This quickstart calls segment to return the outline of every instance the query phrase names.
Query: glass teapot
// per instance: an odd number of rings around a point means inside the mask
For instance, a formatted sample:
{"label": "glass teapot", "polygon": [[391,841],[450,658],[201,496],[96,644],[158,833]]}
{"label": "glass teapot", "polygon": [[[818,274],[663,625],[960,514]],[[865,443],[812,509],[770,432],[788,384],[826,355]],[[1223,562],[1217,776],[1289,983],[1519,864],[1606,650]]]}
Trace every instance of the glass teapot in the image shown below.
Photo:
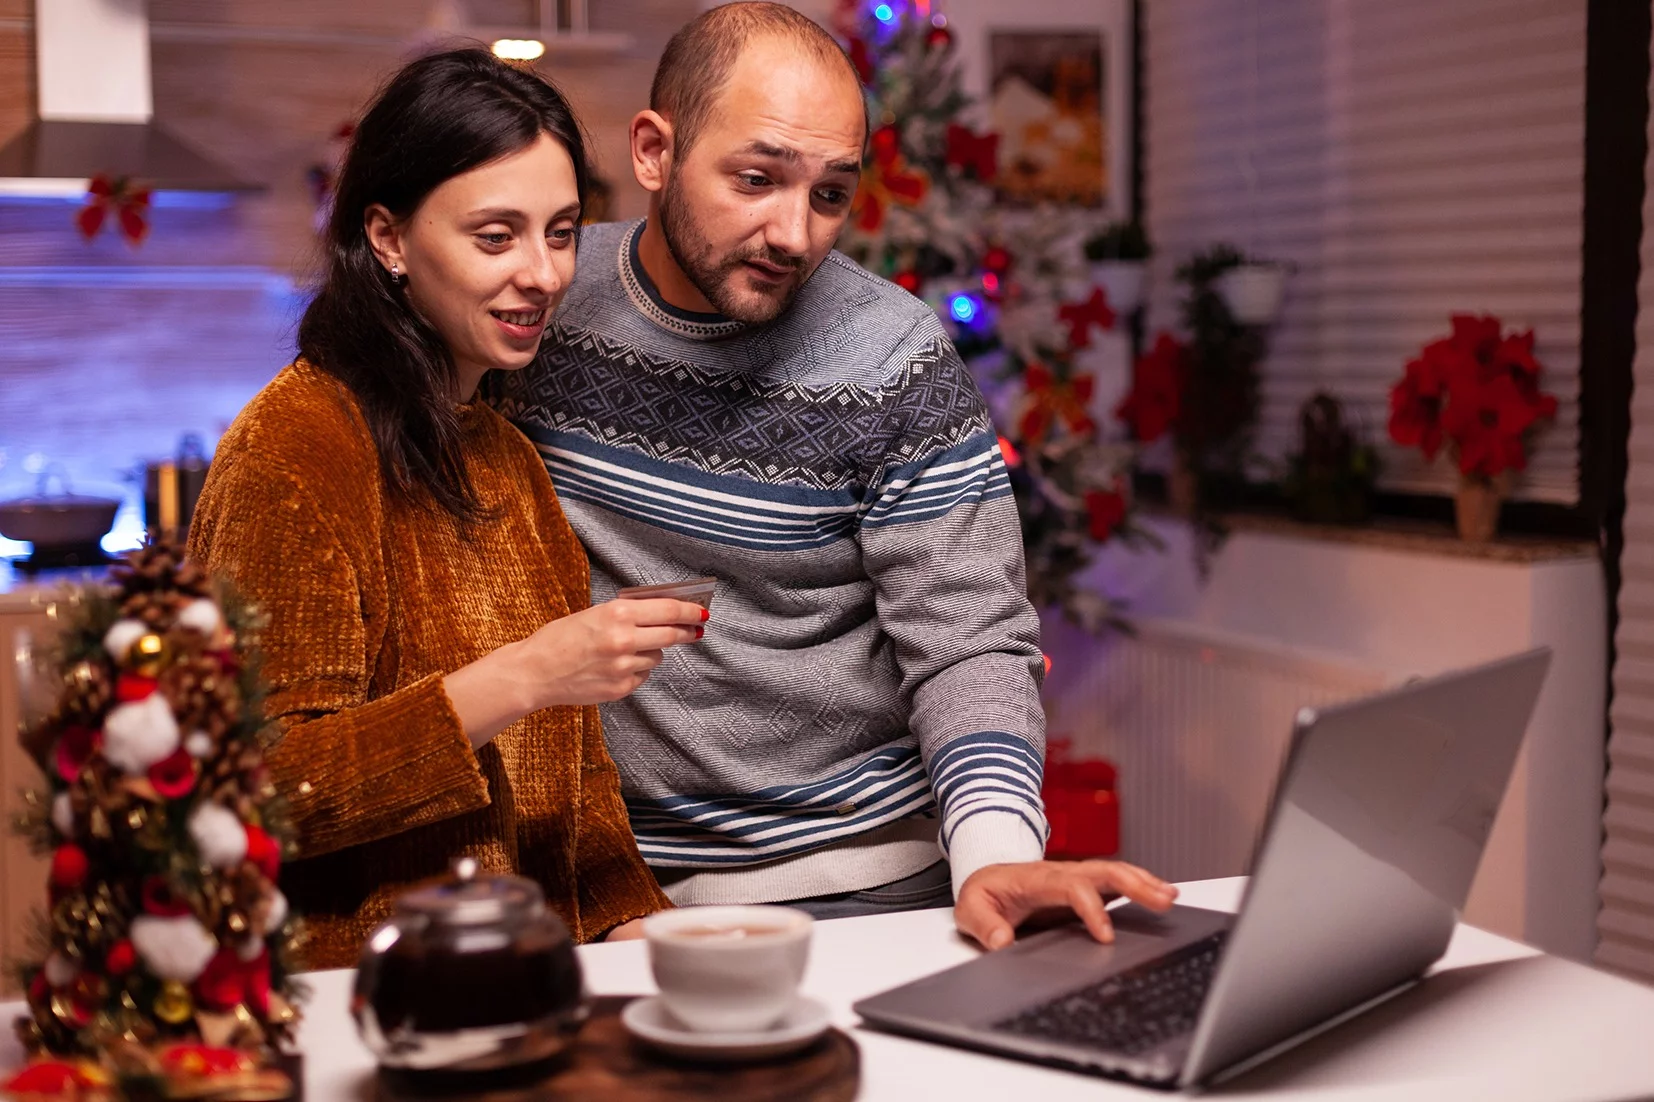
{"label": "glass teapot", "polygon": [[567,927],[545,904],[542,890],[530,880],[508,875],[480,875],[474,858],[456,860],[451,875],[413,888],[399,899],[393,916],[370,935],[362,951],[351,1007],[363,1040],[383,1067],[413,1070],[482,1071],[523,1065],[555,1057],[567,1048],[590,1012],[580,966]]}

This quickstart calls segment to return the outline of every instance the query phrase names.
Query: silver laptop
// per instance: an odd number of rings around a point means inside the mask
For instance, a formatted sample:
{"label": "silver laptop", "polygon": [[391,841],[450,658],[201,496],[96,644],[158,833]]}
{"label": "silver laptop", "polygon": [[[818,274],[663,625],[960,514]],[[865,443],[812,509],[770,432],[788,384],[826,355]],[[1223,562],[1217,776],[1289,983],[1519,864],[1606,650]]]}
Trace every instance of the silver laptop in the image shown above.
{"label": "silver laptop", "polygon": [[1479,862],[1551,657],[1543,648],[1464,671],[1421,680],[1355,702],[1300,712],[1240,910],[1236,915],[1180,906],[1161,916],[1132,904],[1112,909],[1117,941],[1105,947],[1073,924],[1022,939],[1011,947],[854,1004],[866,1024],[890,1031],[1164,1088],[1192,1088],[1251,1066],[1412,986],[1445,951]]}

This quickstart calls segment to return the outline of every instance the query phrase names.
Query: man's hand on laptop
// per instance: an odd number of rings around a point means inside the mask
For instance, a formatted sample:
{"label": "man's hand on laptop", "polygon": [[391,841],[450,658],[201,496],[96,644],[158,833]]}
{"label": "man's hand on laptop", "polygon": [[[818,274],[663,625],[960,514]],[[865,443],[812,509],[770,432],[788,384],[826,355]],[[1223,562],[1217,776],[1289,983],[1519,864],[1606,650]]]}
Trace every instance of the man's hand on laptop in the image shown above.
{"label": "man's hand on laptop", "polygon": [[1071,909],[1099,942],[1111,943],[1115,935],[1103,901],[1103,895],[1123,895],[1153,911],[1169,910],[1178,893],[1174,886],[1133,865],[1106,859],[1075,862],[1044,861],[988,865],[971,874],[961,887],[955,909],[956,927],[991,951],[1013,943],[1017,926],[1038,912],[1054,908]]}

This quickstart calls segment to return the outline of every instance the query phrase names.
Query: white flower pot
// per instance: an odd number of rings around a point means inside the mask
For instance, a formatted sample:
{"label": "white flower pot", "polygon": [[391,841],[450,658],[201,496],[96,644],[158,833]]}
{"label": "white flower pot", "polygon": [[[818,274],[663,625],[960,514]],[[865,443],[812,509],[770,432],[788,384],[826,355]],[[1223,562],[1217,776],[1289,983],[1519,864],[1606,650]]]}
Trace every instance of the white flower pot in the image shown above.
{"label": "white flower pot", "polygon": [[1287,271],[1284,266],[1277,264],[1241,264],[1218,277],[1215,288],[1236,321],[1244,325],[1265,325],[1274,321],[1281,308]]}
{"label": "white flower pot", "polygon": [[1092,282],[1103,289],[1110,307],[1118,314],[1127,315],[1133,313],[1142,305],[1146,263],[1138,260],[1106,260],[1089,263]]}

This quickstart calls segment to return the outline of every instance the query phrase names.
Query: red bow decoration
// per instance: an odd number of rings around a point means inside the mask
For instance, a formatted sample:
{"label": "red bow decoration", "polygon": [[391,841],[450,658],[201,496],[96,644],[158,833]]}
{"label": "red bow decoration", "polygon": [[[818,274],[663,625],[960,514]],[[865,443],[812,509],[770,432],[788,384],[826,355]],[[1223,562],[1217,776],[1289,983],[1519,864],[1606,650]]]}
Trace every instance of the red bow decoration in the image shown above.
{"label": "red bow decoration", "polygon": [[1556,398],[1539,390],[1538,379],[1541,368],[1533,355],[1533,331],[1502,335],[1502,322],[1495,316],[1454,315],[1452,336],[1426,344],[1420,355],[1407,363],[1402,380],[1392,389],[1389,434],[1396,443],[1419,447],[1427,459],[1433,459],[1444,443],[1452,441],[1462,475],[1492,478],[1508,470],[1526,469],[1525,433],[1556,413]]}
{"label": "red bow decoration", "polygon": [[90,181],[85,204],[75,217],[76,224],[83,236],[89,241],[96,236],[111,213],[115,214],[122,236],[134,246],[141,243],[149,231],[148,215],[151,199],[150,189],[135,184],[130,177],[110,177],[100,174]]}
{"label": "red bow decoration", "polygon": [[1137,359],[1134,365],[1132,388],[1115,410],[1115,415],[1127,424],[1136,440],[1145,443],[1158,439],[1175,425],[1180,411],[1180,400],[1184,371],[1184,346],[1168,333],[1160,333],[1151,351]]}
{"label": "red bow decoration", "polygon": [[887,208],[892,203],[913,206],[922,201],[928,193],[930,180],[923,172],[911,169],[905,163],[899,147],[899,137],[894,127],[885,126],[872,135],[872,164],[864,169],[863,178],[855,199],[854,212],[858,227],[865,232],[875,232],[882,226]]}
{"label": "red bow decoration", "polygon": [[1043,363],[1035,362],[1028,365],[1024,375],[1028,403],[1019,423],[1019,433],[1026,444],[1037,444],[1054,424],[1060,422],[1071,432],[1089,436],[1097,427],[1087,408],[1094,392],[1094,379],[1090,374],[1078,373],[1066,379],[1060,378]]}
{"label": "red bow decoration", "polygon": [[1082,302],[1063,304],[1058,311],[1059,319],[1069,326],[1069,346],[1075,350],[1090,347],[1090,328],[1094,325],[1102,330],[1112,330],[1116,320],[1116,314],[1108,305],[1105,293],[1101,287],[1094,287],[1091,296]]}
{"label": "red bow decoration", "polygon": [[950,166],[974,173],[976,179],[983,182],[991,182],[997,174],[997,149],[999,138],[997,133],[977,134],[968,128],[956,123],[948,123],[945,135],[946,144],[945,161]]}

